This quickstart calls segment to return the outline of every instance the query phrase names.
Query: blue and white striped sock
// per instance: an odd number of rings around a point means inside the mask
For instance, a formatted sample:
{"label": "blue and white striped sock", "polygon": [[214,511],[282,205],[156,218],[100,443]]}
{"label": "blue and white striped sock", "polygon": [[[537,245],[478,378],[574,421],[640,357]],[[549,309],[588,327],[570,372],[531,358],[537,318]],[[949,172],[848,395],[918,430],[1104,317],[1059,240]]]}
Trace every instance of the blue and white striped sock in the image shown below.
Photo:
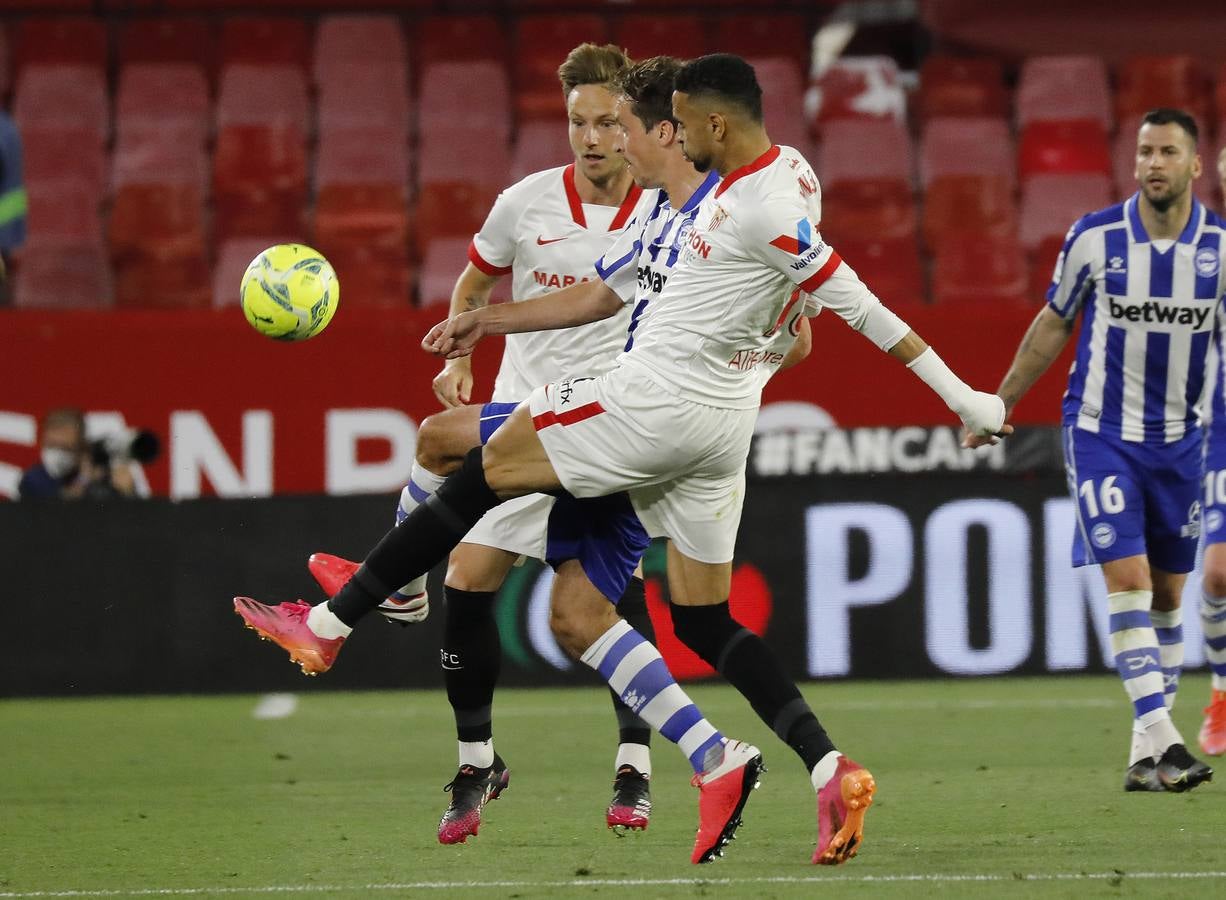
{"label": "blue and white striped sock", "polygon": [[1203,592],[1200,612],[1207,660],[1210,664],[1213,690],[1226,690],[1226,597],[1216,597]]}
{"label": "blue and white striped sock", "polygon": [[[409,481],[402,490],[396,513],[397,526],[419,505],[431,496],[446,481],[446,476],[439,476],[425,469],[415,461],[412,466]],[[427,575],[423,574],[395,592],[393,596],[404,603],[426,591]]]}
{"label": "blue and white striped sock", "polygon": [[594,641],[581,658],[582,662],[599,672],[626,705],[663,736],[680,747],[696,773],[708,771],[716,766],[723,757],[722,736],[702,715],[698,708],[673,679],[657,649],[622,619]]}
{"label": "blue and white striped sock", "polygon": [[1164,681],[1157,636],[1150,619],[1152,592],[1136,590],[1108,594],[1110,640],[1117,670],[1134,708],[1134,718],[1150,737],[1154,751],[1159,757],[1171,744],[1183,742],[1172,722],[1165,703]]}
{"label": "blue and white striped sock", "polygon": [[1150,619],[1155,631],[1159,648],[1159,658],[1164,680],[1164,702],[1168,710],[1174,707],[1184,658],[1182,618],[1182,610],[1177,608],[1169,611],[1150,610]]}

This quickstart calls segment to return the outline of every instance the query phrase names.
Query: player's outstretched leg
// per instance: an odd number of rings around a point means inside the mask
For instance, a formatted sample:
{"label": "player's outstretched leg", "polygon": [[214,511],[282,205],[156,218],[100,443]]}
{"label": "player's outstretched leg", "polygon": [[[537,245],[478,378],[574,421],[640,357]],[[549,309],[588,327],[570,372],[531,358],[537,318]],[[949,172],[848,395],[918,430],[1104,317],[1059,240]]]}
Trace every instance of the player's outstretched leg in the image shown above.
{"label": "player's outstretched leg", "polygon": [[315,675],[330,668],[341,643],[333,645],[329,656],[321,648],[348,636],[357,622],[396,590],[388,585],[407,584],[443,559],[485,513],[501,502],[486,483],[480,449],[472,450],[463,464],[426,503],[421,504],[399,525],[388,531],[347,583],[327,602],[311,607],[301,602],[272,607],[244,598],[235,598],[235,608],[248,625],[289,652],[296,663],[305,653],[309,658],[303,672]]}
{"label": "player's outstretched leg", "polygon": [[[606,825],[620,834],[630,830],[644,830],[648,827],[652,808],[650,789],[651,764],[650,755],[651,727],[623,703],[619,695],[609,687],[618,721],[619,743],[616,759],[612,798],[606,810]],[[644,585],[642,579],[631,578],[617,606],[617,613],[651,643],[655,642],[654,628],[647,611]]]}
{"label": "player's outstretched leg", "polygon": [[748,743],[726,739],[702,715],[695,704],[674,681],[658,651],[623,620],[617,619],[582,655],[580,660],[600,673],[625,703],[667,739],[677,744],[690,761],[695,773],[691,783],[699,789],[699,825],[691,861],[704,864],[720,857],[742,823],[742,811],[764,768],[759,750]]}
{"label": "player's outstretched leg", "polygon": [[482,819],[482,812],[487,801],[497,799],[509,784],[510,776],[509,770],[499,755],[495,754],[489,767],[478,767],[468,764],[460,766],[455,777],[443,790],[451,792],[451,800],[439,823],[438,838],[441,844],[465,843],[468,837],[477,835]]}

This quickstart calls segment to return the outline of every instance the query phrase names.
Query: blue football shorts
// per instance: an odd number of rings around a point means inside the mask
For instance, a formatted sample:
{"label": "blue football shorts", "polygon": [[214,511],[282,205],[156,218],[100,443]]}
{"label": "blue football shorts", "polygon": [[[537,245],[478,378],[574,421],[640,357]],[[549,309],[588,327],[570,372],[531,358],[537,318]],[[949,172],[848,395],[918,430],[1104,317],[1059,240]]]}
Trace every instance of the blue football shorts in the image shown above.
{"label": "blue football shorts", "polygon": [[1164,445],[1140,444],[1113,439],[1068,425],[1063,434],[1066,471],[1078,518],[1073,541],[1073,566],[1100,564],[1136,555],[1146,555],[1153,567],[1173,573],[1188,573],[1194,568],[1201,522],[1200,477],[1202,434],[1196,429],[1181,439]]}
{"label": "blue football shorts", "polygon": [[[565,492],[557,494],[548,519],[545,561],[555,570],[565,561],[576,558],[595,587],[614,604],[620,600],[650,540],[626,493],[590,498],[578,499]],[[480,436],[483,446],[519,404],[492,402],[482,406],[480,417]]]}

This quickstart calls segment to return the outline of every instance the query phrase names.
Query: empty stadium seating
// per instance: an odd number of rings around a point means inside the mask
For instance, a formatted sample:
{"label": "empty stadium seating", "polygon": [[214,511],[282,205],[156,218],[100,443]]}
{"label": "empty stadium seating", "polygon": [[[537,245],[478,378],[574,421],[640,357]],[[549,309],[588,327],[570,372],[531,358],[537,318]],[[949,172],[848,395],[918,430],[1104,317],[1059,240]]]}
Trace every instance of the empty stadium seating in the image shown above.
{"label": "empty stadium seating", "polygon": [[1024,186],[1022,196],[1020,233],[1022,244],[1032,251],[1046,238],[1065,234],[1073,222],[1088,212],[1108,206],[1112,200],[1110,180],[1105,174],[1043,174],[1032,177]]}
{"label": "empty stadium seating", "polygon": [[1023,250],[1013,238],[962,233],[950,236],[937,248],[933,268],[933,302],[946,305],[959,304],[969,305],[1011,303],[1027,304],[1028,270]]}
{"label": "empty stadium seating", "polygon": [[1121,122],[1132,120],[1157,107],[1176,107],[1190,112],[1204,128],[1210,124],[1212,112],[1212,101],[1207,71],[1198,61],[1188,56],[1136,56],[1126,61],[1117,70],[1118,83],[1115,95],[1116,118]]}
{"label": "empty stadium seating", "polygon": [[1004,83],[1003,66],[998,59],[986,57],[967,58],[933,54],[924,61],[920,71],[920,82],[917,100],[917,111],[922,122],[941,117],[1006,117],[1009,113],[1009,98]]}
{"label": "empty stadium seating", "polygon": [[606,19],[598,14],[558,15],[524,16],[516,21],[513,40],[515,51],[512,57],[512,74],[515,91],[513,100],[516,114],[524,119],[556,117],[563,109],[561,89],[556,71],[572,48],[583,42],[605,43],[608,38]]}
{"label": "empty stadium seating", "polygon": [[1046,56],[1029,59],[1022,66],[1016,97],[1016,118],[1019,129],[1035,121],[1095,120],[1109,133],[1113,124],[1107,69],[1102,59],[1094,56]]}

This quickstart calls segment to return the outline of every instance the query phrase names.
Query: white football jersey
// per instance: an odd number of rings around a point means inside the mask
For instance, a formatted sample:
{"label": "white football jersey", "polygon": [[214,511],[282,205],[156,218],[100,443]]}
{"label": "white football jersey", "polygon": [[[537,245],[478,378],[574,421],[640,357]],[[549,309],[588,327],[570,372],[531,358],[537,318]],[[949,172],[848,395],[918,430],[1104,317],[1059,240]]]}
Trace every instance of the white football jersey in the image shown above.
{"label": "white football jersey", "polygon": [[[634,185],[620,207],[584,204],[577,193],[573,164],[532,174],[500,193],[483,226],[470,245],[469,258],[476,267],[490,275],[512,274],[513,298],[524,301],[597,276],[593,264],[608,249],[632,217],[644,193]],[[625,342],[631,312],[627,309],[612,318],[574,328],[508,335],[492,399],[505,402],[522,400],[537,386],[575,375],[601,374],[612,367]]]}
{"label": "white football jersey", "polygon": [[[823,306],[830,308],[858,329],[881,319],[872,315],[880,303],[820,235],[820,192],[815,174],[799,152],[789,147],[774,146],[751,164],[730,173],[703,199],[692,221],[683,225],[675,241],[681,246],[679,257],[645,326],[636,330],[633,343],[618,363],[647,371],[662,388],[692,401],[723,408],[755,408],[760,402],[761,389],[791,343],[780,332],[793,326],[797,308],[812,316]],[[906,325],[892,316],[889,335],[872,337],[886,347],[906,334]]]}

